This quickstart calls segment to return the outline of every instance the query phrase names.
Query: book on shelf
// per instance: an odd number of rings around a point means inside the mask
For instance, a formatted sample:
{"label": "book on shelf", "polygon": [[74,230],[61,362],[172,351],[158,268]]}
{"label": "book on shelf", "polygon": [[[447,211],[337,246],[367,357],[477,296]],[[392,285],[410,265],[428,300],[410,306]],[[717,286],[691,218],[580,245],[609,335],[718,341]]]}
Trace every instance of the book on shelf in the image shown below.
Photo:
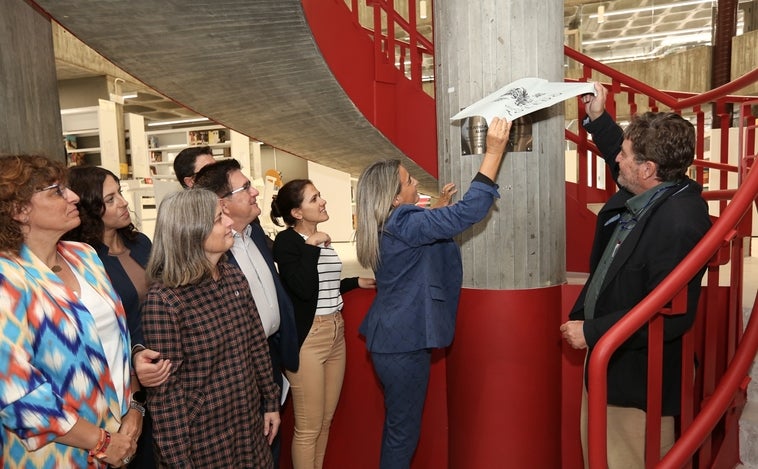
{"label": "book on shelf", "polygon": [[189,131],[189,145],[200,145],[209,143],[209,132],[204,130],[200,131],[196,130],[191,130],[193,131]]}
{"label": "book on shelf", "polygon": [[64,137],[64,141],[67,152],[68,151],[74,150],[78,148],[78,144],[77,137],[74,135],[65,135]]}
{"label": "book on shelf", "polygon": [[226,142],[226,132],[223,128],[218,130],[210,130],[208,133],[208,144],[211,145],[218,144]]}

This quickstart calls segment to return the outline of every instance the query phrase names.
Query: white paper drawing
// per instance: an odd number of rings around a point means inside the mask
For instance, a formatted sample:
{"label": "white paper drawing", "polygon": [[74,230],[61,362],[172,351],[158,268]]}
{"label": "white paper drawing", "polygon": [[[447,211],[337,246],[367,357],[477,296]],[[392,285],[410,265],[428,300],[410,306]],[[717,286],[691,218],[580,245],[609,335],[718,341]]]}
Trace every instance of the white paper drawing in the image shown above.
{"label": "white paper drawing", "polygon": [[551,82],[538,78],[523,78],[509,84],[486,97],[467,107],[452,117],[452,121],[474,116],[484,116],[489,124],[493,117],[502,117],[510,121],[527,114],[582,94],[595,94],[594,85],[590,82]]}

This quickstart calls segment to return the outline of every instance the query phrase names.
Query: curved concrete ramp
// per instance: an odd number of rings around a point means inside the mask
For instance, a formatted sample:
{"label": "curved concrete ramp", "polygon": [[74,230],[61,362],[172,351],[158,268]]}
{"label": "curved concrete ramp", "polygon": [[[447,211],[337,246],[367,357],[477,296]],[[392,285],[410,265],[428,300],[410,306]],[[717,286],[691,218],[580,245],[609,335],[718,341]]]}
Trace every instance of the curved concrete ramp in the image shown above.
{"label": "curved concrete ramp", "polygon": [[334,78],[314,41],[299,0],[156,1],[146,0],[113,1],[91,0],[37,0],[36,4],[75,36],[136,78],[170,98],[234,130],[301,157],[357,176],[366,165],[379,158],[399,158],[420,181],[420,189],[429,193],[437,193],[437,181],[403,154],[361,114]]}

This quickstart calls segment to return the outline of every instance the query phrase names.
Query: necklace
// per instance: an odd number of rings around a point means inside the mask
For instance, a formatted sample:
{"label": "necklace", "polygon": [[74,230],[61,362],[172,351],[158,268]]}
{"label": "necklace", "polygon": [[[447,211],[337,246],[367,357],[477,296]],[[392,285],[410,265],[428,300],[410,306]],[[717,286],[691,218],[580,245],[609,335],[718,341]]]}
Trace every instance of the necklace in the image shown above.
{"label": "necklace", "polygon": [[[62,270],[62,268],[60,264],[57,263],[53,265],[50,268],[52,272],[57,274],[58,273]],[[55,259],[58,260],[59,255],[56,251]]]}

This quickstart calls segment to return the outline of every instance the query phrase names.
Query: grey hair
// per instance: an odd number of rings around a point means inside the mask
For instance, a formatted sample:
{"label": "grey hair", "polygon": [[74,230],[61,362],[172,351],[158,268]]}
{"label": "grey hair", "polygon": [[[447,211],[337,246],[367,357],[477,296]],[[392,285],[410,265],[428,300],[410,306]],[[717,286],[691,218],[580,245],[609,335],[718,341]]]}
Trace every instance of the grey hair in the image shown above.
{"label": "grey hair", "polygon": [[394,199],[400,191],[399,169],[400,161],[396,159],[390,160],[378,160],[364,169],[357,183],[356,200],[356,215],[357,219],[356,238],[356,249],[359,262],[362,266],[376,271],[380,263],[380,237],[385,223],[394,208],[393,203]]}
{"label": "grey hair", "polygon": [[204,243],[213,229],[218,201],[216,194],[206,189],[195,189],[175,192],[165,197],[159,206],[152,250],[146,269],[149,282],[161,282],[168,287],[177,287],[195,283],[211,275],[215,267],[205,255]]}

